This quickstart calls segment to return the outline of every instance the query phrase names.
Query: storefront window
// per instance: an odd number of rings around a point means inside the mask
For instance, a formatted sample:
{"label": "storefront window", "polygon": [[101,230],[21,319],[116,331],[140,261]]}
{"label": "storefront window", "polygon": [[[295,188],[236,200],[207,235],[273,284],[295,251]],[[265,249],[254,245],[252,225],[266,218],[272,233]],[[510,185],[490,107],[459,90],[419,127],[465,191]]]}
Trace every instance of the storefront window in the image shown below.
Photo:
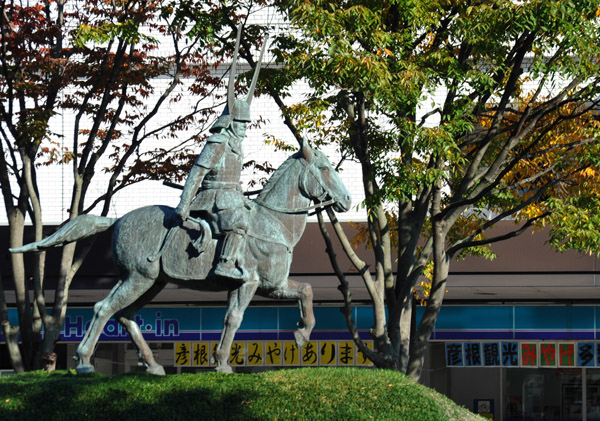
{"label": "storefront window", "polygon": [[587,419],[590,421],[600,421],[600,369],[587,369]]}
{"label": "storefront window", "polygon": [[[505,370],[506,379],[504,383],[504,420],[582,420],[582,380],[581,369],[564,368],[552,369],[545,369],[541,368],[532,369],[515,368]],[[598,371],[597,380],[600,386],[600,371]]]}

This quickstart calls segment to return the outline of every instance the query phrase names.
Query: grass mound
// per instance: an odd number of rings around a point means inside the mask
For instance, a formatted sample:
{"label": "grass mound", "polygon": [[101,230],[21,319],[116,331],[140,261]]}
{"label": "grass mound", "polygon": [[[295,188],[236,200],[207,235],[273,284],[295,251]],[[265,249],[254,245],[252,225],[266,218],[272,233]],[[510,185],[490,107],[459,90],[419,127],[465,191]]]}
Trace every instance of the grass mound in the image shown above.
{"label": "grass mound", "polygon": [[439,420],[475,420],[479,418],[435,391],[413,382],[399,372],[353,368],[304,368],[249,374],[230,375],[215,373],[187,374],[159,377],[146,374],[130,374],[111,376],[95,374],[83,376],[64,371],[48,374],[41,372],[30,373],[0,379],[0,419],[13,420],[71,420],[91,419],[95,420],[124,419],[130,420],[153,419],[281,420],[296,419],[310,420],[314,419]]}

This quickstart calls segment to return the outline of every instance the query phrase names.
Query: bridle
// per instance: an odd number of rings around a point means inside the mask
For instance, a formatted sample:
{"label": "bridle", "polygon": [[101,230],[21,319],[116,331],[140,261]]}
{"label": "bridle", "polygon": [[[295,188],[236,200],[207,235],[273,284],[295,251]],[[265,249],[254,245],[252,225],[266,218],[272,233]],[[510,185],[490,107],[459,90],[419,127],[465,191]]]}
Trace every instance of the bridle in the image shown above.
{"label": "bridle", "polygon": [[[313,159],[307,164],[302,158],[300,161],[304,167],[298,179],[298,186],[302,194],[306,197],[314,201],[318,201],[318,202],[310,206],[294,208],[288,208],[280,207],[268,204],[258,198],[254,200],[258,205],[279,213],[290,214],[300,214],[307,213],[313,209],[322,208],[335,204],[337,200],[333,199],[325,200],[328,195],[328,191],[322,183],[319,177],[314,174],[317,159]],[[309,173],[313,175],[323,190],[323,193],[317,197],[311,197],[307,190],[307,178]]]}

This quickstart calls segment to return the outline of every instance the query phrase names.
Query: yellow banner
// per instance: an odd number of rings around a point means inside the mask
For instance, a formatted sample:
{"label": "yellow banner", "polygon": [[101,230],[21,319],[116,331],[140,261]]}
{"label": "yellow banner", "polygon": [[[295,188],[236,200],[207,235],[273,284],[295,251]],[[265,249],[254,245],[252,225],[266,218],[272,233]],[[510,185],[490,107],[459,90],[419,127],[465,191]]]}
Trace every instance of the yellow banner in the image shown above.
{"label": "yellow banner", "polygon": [[335,366],[337,362],[337,345],[339,344],[335,341],[322,341],[319,343],[320,357],[320,366]]}
{"label": "yellow banner", "polygon": [[201,342],[199,343],[192,343],[192,366],[210,366],[210,343],[206,342]]}
{"label": "yellow banner", "polygon": [[264,365],[264,350],[265,342],[249,342],[247,345],[248,354],[247,352],[247,365],[252,366],[259,366]]}
{"label": "yellow banner", "polygon": [[[357,348],[358,354],[356,365],[361,366],[369,366],[373,365],[373,364],[366,355]],[[368,349],[372,350],[373,348],[373,341],[364,341],[364,342]]]}
{"label": "yellow banner", "polygon": [[229,364],[233,366],[241,366],[246,365],[245,352],[245,347],[246,343],[242,342],[233,342],[232,346],[230,351]]}
{"label": "yellow banner", "polygon": [[302,354],[301,365],[308,366],[314,366],[318,365],[318,342],[314,341],[309,341],[303,346],[302,350]]}
{"label": "yellow banner", "polygon": [[278,366],[282,365],[283,350],[282,343],[278,341],[270,341],[265,343],[265,350],[266,348],[265,357],[265,364],[269,366]]}
{"label": "yellow banner", "polygon": [[351,366],[355,365],[355,345],[353,341],[343,341],[338,343],[338,364],[341,366]]}
{"label": "yellow banner", "polygon": [[290,365],[295,366],[300,365],[300,355],[299,351],[295,342],[290,341],[286,342],[283,342],[284,356],[284,365]]}
{"label": "yellow banner", "polygon": [[190,343],[175,343],[175,351],[174,366],[186,366],[190,365],[191,360],[190,355]]}
{"label": "yellow banner", "polygon": [[[300,353],[294,341],[235,341],[232,345],[229,357],[229,364],[235,366],[371,366],[372,362],[357,348],[353,341],[326,341],[311,341],[305,344]],[[174,366],[210,367],[215,365],[214,356],[218,343],[213,341],[204,341],[200,342],[176,342],[174,349]],[[373,350],[373,341],[364,341],[368,348]]]}

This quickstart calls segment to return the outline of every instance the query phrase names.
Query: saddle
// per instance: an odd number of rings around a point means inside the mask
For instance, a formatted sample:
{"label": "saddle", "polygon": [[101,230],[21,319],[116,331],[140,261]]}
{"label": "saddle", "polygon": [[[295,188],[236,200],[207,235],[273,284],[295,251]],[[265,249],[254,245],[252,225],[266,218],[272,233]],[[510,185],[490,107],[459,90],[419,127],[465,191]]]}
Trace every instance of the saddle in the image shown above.
{"label": "saddle", "polygon": [[166,235],[172,235],[172,239],[167,239],[168,243],[164,245],[165,249],[161,257],[161,262],[164,272],[169,276],[176,279],[189,280],[195,280],[206,279],[213,266],[217,241],[213,237],[211,228],[207,222],[201,219],[190,219],[171,229],[175,231]]}
{"label": "saddle", "polygon": [[[164,240],[164,250],[160,258],[164,272],[173,279],[188,280],[203,280],[208,278],[217,262],[222,233],[218,231],[212,222],[204,218],[200,219],[190,218],[177,226],[167,236],[173,236]],[[286,276],[291,260],[287,261],[293,248],[293,244],[290,240],[291,233],[280,221],[266,213],[257,213],[257,207],[253,207],[249,216],[252,222],[248,228],[247,235],[258,240],[261,245],[253,253],[264,254],[265,261],[269,261],[268,254],[273,252],[273,247],[280,249],[286,257],[286,261],[282,264],[261,264],[261,274],[266,279],[277,280],[282,276]]]}

